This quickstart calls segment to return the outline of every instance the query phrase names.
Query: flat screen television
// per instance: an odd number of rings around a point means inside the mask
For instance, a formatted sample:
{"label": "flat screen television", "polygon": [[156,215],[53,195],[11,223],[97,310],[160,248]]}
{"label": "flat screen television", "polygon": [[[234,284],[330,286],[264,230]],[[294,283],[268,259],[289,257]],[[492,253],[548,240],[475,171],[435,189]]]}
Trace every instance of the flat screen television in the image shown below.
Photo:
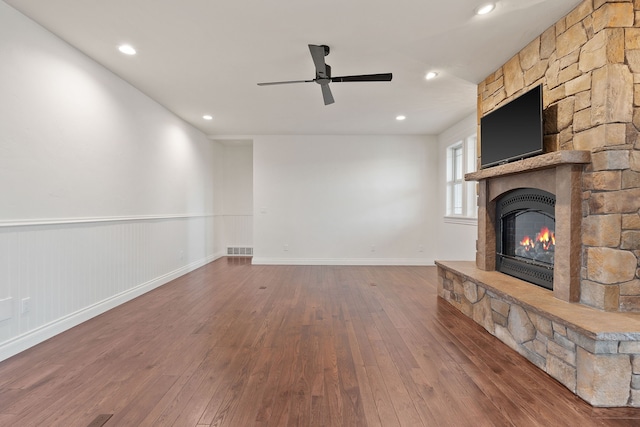
{"label": "flat screen television", "polygon": [[543,117],[542,84],[522,95],[481,118],[480,124],[481,140],[481,168],[486,168],[536,155],[543,153]]}

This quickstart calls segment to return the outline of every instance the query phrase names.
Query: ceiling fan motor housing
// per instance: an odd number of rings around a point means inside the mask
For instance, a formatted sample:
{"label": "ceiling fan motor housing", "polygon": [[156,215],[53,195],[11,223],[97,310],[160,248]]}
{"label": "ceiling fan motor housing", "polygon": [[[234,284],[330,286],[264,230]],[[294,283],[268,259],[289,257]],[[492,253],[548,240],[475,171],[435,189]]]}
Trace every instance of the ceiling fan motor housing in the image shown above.
{"label": "ceiling fan motor housing", "polygon": [[324,72],[322,71],[318,71],[315,79],[316,83],[322,84],[326,84],[330,82],[331,80],[331,66],[327,64],[325,64],[325,68]]}

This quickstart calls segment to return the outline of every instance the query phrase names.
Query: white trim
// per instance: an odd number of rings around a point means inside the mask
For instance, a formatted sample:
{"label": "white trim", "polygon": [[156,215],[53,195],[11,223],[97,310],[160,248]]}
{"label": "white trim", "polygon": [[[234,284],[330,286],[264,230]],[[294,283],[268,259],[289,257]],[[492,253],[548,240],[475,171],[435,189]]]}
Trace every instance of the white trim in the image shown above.
{"label": "white trim", "polygon": [[411,258],[401,259],[373,258],[357,258],[353,259],[329,258],[280,258],[258,257],[254,256],[252,259],[252,264],[257,265],[323,265],[366,266],[431,266],[435,265],[434,260],[430,259]]}
{"label": "white trim", "polygon": [[26,333],[13,338],[0,344],[0,361],[2,361],[88,320],[165,284],[196,269],[225,256],[223,252],[209,256],[161,276],[97,303],[70,314]]}
{"label": "white trim", "polygon": [[0,228],[34,226],[63,225],[75,224],[96,223],[121,222],[129,222],[161,220],[172,219],[184,219],[214,217],[222,215],[206,214],[172,214],[168,215],[129,216],[98,217],[47,219],[21,219],[4,221],[0,221]]}
{"label": "white trim", "polygon": [[477,218],[465,217],[459,217],[445,216],[444,218],[444,222],[447,223],[453,224],[466,225],[477,226]]}

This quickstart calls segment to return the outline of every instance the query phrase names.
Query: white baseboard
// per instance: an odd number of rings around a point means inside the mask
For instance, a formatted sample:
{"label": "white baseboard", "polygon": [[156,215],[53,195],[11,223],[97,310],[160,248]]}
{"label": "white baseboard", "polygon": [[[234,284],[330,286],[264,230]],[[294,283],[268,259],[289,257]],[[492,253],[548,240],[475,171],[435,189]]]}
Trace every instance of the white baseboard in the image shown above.
{"label": "white baseboard", "polygon": [[58,319],[0,344],[0,362],[25,350],[107,311],[146,293],[220,258],[225,256],[224,251],[208,256],[208,257],[185,266],[118,294],[92,305]]}
{"label": "white baseboard", "polygon": [[435,265],[434,260],[430,259],[414,258],[397,259],[383,258],[355,258],[351,259],[329,258],[280,258],[258,257],[252,257],[252,264],[257,265],[329,265],[362,266],[431,266]]}

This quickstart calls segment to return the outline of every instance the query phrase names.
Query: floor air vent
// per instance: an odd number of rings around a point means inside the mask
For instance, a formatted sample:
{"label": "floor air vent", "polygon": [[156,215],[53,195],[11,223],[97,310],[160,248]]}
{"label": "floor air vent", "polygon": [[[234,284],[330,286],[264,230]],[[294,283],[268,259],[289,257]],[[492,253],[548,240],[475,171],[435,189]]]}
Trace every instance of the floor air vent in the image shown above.
{"label": "floor air vent", "polygon": [[227,250],[227,256],[252,256],[253,254],[253,248],[249,247],[228,247]]}

